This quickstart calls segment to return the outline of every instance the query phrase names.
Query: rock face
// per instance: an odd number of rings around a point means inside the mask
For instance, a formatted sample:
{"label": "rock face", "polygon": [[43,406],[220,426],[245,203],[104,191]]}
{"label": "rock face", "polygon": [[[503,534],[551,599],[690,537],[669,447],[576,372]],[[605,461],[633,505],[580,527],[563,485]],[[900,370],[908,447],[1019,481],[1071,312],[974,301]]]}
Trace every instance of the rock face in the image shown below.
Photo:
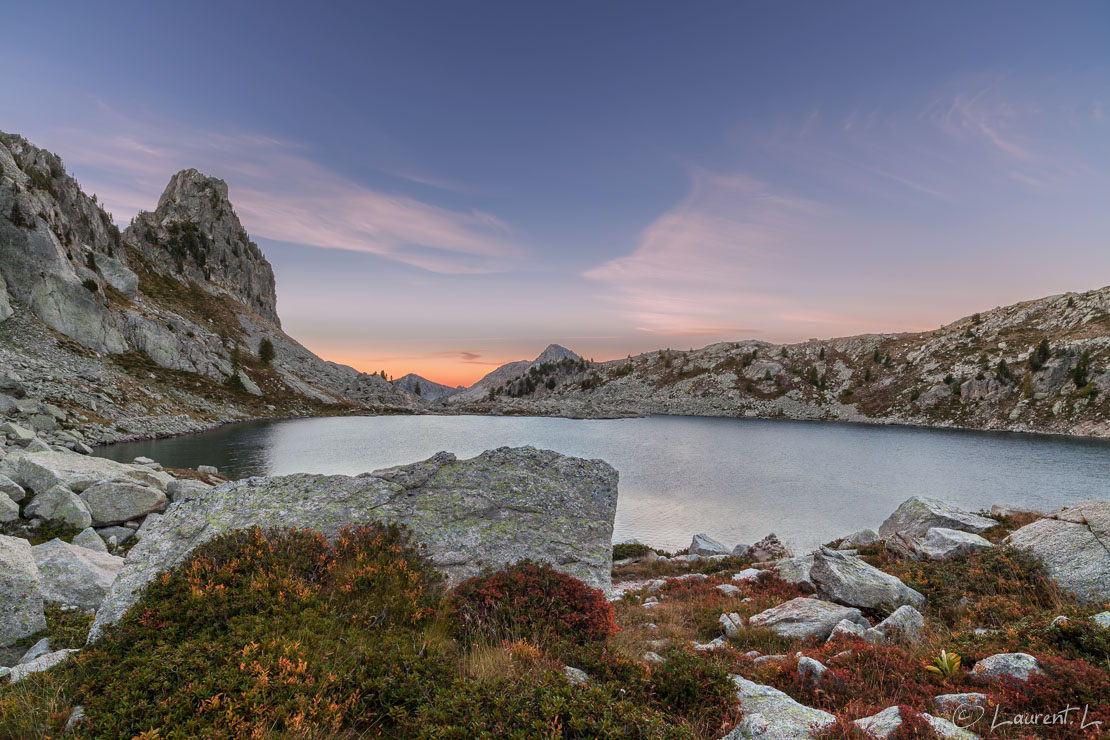
{"label": "rock face", "polygon": [[1110,500],[1091,500],[1063,510],[1051,516],[1036,521],[1012,533],[1007,541],[1013,546],[1029,550],[1043,561],[1053,579],[1064,589],[1075,594],[1082,601],[1099,603],[1110,600]]}
{"label": "rock face", "polygon": [[100,605],[124,563],[124,559],[55,539],[31,548],[32,556],[39,572],[44,602],[75,607],[90,612],[96,610]]}
{"label": "rock face", "polygon": [[242,226],[229,201],[227,184],[222,180],[206,176],[194,169],[186,169],[172,176],[154,211],[140,214],[124,234],[127,240],[139,245],[144,254],[167,272],[183,273],[197,284],[213,284],[231,293],[275,325],[280,326],[276,310],[275,280],[271,266]]}
{"label": "rock face", "polygon": [[810,576],[821,596],[837,603],[864,609],[894,608],[904,605],[921,606],[926,602],[923,595],[907,586],[898,578],[879,570],[859,559],[823,546],[814,556]]}
{"label": "rock face", "polygon": [[859,610],[811,598],[799,597],[752,616],[749,620],[749,627],[770,629],[781,636],[801,639],[816,636],[826,640],[836,625],[844,619],[866,627],[870,625]]}
{"label": "rock face", "polygon": [[923,538],[931,528],[938,527],[979,534],[998,523],[994,520],[964,511],[941,500],[915,496],[902,503],[894,513],[880,526],[879,534],[884,540],[896,535],[906,538]]}
{"label": "rock face", "polygon": [[175,502],[129,553],[125,566],[95,620],[93,636],[118,619],[135,600],[137,591],[160,573],[183,561],[195,547],[225,532],[248,527],[310,527],[332,538],[342,527],[374,521],[400,522],[407,525],[453,584],[478,573],[486,566],[495,567],[528,558],[547,562],[597,588],[607,589],[610,583],[612,530],[617,496],[617,472],[602,460],[589,461],[526,447],[492,450],[465,461],[443,452],[423,462],[355,477],[304,475],[251,479],[223,484],[194,499]]}
{"label": "rock face", "polygon": [[21,639],[46,629],[46,623],[43,610],[43,598],[40,578],[27,540],[0,535],[0,647],[5,647]]}
{"label": "rock face", "polygon": [[835,716],[825,711],[802,705],[783,692],[771,687],[757,684],[738,676],[731,677],[738,690],[737,697],[744,715],[739,726],[721,740],[740,740],[748,738],[762,738],[766,740],[804,740],[815,737],[817,732],[835,723]]}

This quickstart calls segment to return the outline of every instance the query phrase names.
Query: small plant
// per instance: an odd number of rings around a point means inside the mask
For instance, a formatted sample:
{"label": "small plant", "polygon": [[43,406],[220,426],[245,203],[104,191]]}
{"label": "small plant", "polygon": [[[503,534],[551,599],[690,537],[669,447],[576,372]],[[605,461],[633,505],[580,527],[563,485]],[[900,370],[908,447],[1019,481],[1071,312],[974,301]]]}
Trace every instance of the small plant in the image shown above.
{"label": "small plant", "polygon": [[941,676],[944,681],[958,674],[961,666],[961,657],[955,652],[950,653],[942,649],[938,656],[935,657],[932,663],[925,666],[926,670]]}
{"label": "small plant", "polygon": [[261,339],[259,346],[259,360],[265,365],[270,365],[275,356],[275,351],[273,343],[267,336]]}
{"label": "small plant", "polygon": [[84,287],[88,290],[93,293],[99,292],[99,287],[95,279],[87,278],[82,283]]}

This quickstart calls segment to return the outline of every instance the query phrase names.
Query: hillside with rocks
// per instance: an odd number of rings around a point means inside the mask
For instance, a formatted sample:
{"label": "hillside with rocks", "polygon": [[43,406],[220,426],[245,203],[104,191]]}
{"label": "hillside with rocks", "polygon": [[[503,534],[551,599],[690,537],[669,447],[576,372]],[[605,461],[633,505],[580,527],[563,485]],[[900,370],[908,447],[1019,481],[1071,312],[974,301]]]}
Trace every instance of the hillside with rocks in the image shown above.
{"label": "hillside with rocks", "polygon": [[492,371],[468,388],[447,400],[449,405],[456,406],[485,401],[502,396],[514,397],[533,394],[537,388],[574,376],[576,377],[587,369],[588,363],[574,352],[557,344],[550,344],[534,360],[521,360],[505,364]]}
{"label": "hillside with rocks", "polygon": [[422,405],[421,400],[377,377],[320,359],[280,329],[273,269],[238,221],[224,182],[187,169],[172,176],[154,211],[140,213],[122,233],[107,212],[67,174],[60,158],[12,134],[0,134],[0,414],[64,443],[77,445],[193,431],[227,421],[263,417],[363,411],[409,411]]}
{"label": "hillside with rocks", "polygon": [[687,351],[666,349],[584,367],[551,383],[536,383],[510,393],[461,394],[451,400],[458,409],[473,412],[591,417],[651,414],[670,414],[823,420],[1062,433],[1097,436],[1110,434],[1110,293],[1110,287],[1087,292],[1056,295],[968,316],[932,331],[908,334],[873,334],[784,345],[752,340],[721,343]]}
{"label": "hillside with rocks", "polygon": [[402,377],[389,381],[395,386],[428,402],[440,400],[465,390],[465,386],[453,387],[437,383],[414,373],[409,373]]}

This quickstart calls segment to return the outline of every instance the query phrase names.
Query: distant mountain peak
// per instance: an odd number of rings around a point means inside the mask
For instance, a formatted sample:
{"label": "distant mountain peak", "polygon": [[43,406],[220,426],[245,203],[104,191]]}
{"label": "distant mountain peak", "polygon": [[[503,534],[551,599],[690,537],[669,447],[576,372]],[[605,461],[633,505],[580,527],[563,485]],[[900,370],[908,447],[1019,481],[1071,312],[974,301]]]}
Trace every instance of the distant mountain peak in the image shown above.
{"label": "distant mountain peak", "polygon": [[558,344],[553,343],[548,345],[538,357],[533,362],[539,364],[546,362],[558,361],[564,359],[569,359],[578,360],[582,358],[576,353]]}

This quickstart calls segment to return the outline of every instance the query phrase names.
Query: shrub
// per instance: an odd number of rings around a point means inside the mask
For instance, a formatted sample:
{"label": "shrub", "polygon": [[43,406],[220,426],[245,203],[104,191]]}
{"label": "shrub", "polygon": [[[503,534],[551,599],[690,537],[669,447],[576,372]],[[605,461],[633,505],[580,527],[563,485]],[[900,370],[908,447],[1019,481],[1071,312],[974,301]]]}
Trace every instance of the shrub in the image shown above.
{"label": "shrub", "polygon": [[83,286],[92,293],[96,293],[100,290],[98,284],[95,279],[88,278],[83,281]]}
{"label": "shrub", "polygon": [[499,571],[472,578],[459,585],[451,595],[452,612],[464,635],[470,638],[481,637],[494,640],[524,638],[536,644],[549,644],[562,641],[578,643],[603,639],[615,632],[614,612],[603,593],[568,575],[560,573],[545,565],[525,560]]}
{"label": "shrub", "polygon": [[665,661],[651,672],[651,687],[654,701],[671,713],[684,718],[695,725],[710,728],[719,727],[721,722],[732,706],[736,690],[726,669],[691,652],[678,650],[669,652]]}
{"label": "shrub", "polygon": [[620,543],[613,546],[613,552],[612,557],[614,561],[622,560],[630,558],[646,556],[653,549],[648,546],[637,542],[635,543]]}

